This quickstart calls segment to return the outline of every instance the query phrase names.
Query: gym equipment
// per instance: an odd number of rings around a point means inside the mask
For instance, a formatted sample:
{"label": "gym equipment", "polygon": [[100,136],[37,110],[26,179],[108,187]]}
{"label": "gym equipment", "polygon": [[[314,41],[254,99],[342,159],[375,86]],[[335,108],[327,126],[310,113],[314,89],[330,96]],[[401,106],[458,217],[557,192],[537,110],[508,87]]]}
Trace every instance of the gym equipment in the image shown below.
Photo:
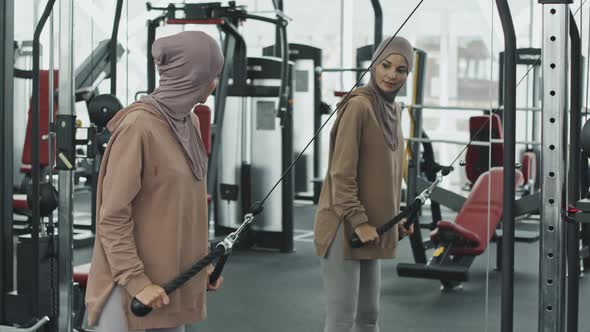
{"label": "gym equipment", "polygon": [[581,137],[580,141],[582,149],[588,154],[590,154],[590,121],[589,121],[584,124],[584,125],[581,132]]}
{"label": "gym equipment", "polygon": [[[105,79],[110,78],[110,56],[109,50],[110,40],[103,40],[76,70],[76,101],[86,101],[91,119],[98,128],[104,127],[116,111],[115,105],[123,106],[111,95],[96,96],[97,92],[96,87]],[[47,173],[46,169],[50,165],[50,161],[55,161],[55,138],[52,134],[49,126],[50,108],[48,104],[44,102],[39,104],[39,119],[40,132],[39,137],[40,150],[39,161],[42,172]],[[32,164],[31,152],[32,144],[33,99],[31,98],[29,113],[22,156],[22,164],[20,170],[25,176],[22,181],[19,193],[30,193]],[[44,100],[49,100],[49,77],[53,76],[53,87],[57,86],[59,77],[58,72],[54,71],[52,76],[48,70],[40,70],[39,83],[39,99]],[[25,201],[20,200],[20,197],[15,197],[14,204],[19,213],[26,215],[30,215]],[[109,110],[104,116],[97,115],[96,109],[105,102]],[[121,44],[117,44],[117,60],[124,53]],[[22,73],[26,73],[26,78],[33,78],[33,71],[18,70]],[[100,140],[104,143],[109,134],[99,132]],[[87,243],[90,238],[79,236],[79,244]],[[54,112],[52,119],[56,117],[58,110],[57,103],[53,107]],[[98,148],[98,152],[105,150],[103,145],[93,145]],[[49,145],[51,145],[53,153],[49,153]],[[95,154],[90,154],[89,158],[94,158]],[[57,88],[53,94],[57,96]],[[85,144],[83,141],[78,143]],[[81,229],[82,233],[86,231]]]}
{"label": "gym equipment", "polygon": [[[580,174],[582,159],[581,147],[580,143],[582,119],[581,121],[583,73],[582,43],[578,27],[571,9],[569,14],[570,28],[569,34],[571,42],[570,75],[570,126],[570,162],[568,166],[568,176],[567,190],[568,208],[573,205],[568,202],[575,202],[581,199]],[[582,262],[581,260],[584,256],[588,257],[588,253],[582,253],[583,242],[582,238],[581,225],[577,223],[567,223],[565,227],[567,239],[566,249],[567,253],[567,265],[566,298],[568,310],[566,314],[566,330],[573,331],[578,331],[579,293],[579,280]]]}
{"label": "gym equipment", "polygon": [[0,332],[33,332],[37,331],[41,328],[48,322],[49,322],[49,318],[45,315],[43,318],[38,321],[32,326],[28,328],[17,328],[9,326],[0,326]]}
{"label": "gym equipment", "polygon": [[[40,184],[39,191],[38,204],[41,217],[47,217],[51,215],[57,208],[59,204],[59,200],[58,193],[54,186],[50,183],[46,182],[41,182]],[[34,198],[31,190],[27,195],[26,201],[28,206],[33,206],[34,202],[33,201]]]}
{"label": "gym equipment", "polygon": [[[539,266],[539,307],[538,324],[539,330],[551,331],[556,330],[578,331],[579,291],[579,241],[577,227],[568,226],[570,206],[579,199],[580,157],[580,130],[582,95],[582,65],[580,32],[567,1],[555,3],[541,1],[543,17],[542,86],[543,121],[540,122],[542,141],[541,222],[541,234]],[[568,124],[568,110],[572,110],[569,119],[572,124]],[[568,89],[568,75],[571,80],[571,89]],[[568,145],[568,131],[571,127],[570,140]]]}
{"label": "gym equipment", "polygon": [[89,56],[88,56],[76,70],[75,74],[76,80],[75,79],[76,84],[75,91],[76,101],[81,101],[83,100],[88,102],[96,95],[98,85],[105,79],[109,79],[114,72],[111,63],[113,52],[115,52],[117,61],[123,55],[124,50],[121,44],[116,42],[116,38],[114,41],[117,45],[116,50],[111,50],[111,39],[105,39],[99,43]]}
{"label": "gym equipment", "polygon": [[[252,203],[251,198],[261,196],[271,188],[273,179],[279,178],[292,161],[292,119],[291,110],[282,114],[277,112],[276,97],[278,93],[278,87],[272,85],[272,79],[276,80],[280,79],[280,60],[249,57],[248,66],[261,68],[260,72],[248,71],[247,77],[252,81],[250,85],[268,89],[266,93],[260,92],[245,94],[230,91],[227,97],[224,124],[220,133],[222,144],[219,157],[223,160],[218,178],[219,187],[215,198],[216,234],[226,234],[237,228],[242,215]],[[256,244],[270,248],[279,248],[285,252],[291,251],[293,247],[292,238],[292,205],[293,196],[292,177],[287,182],[282,183],[278,189],[282,191],[282,196],[274,196],[268,210],[262,212],[256,225],[252,225],[252,238],[245,237],[243,244],[250,240],[250,245]],[[267,158],[269,154],[281,156],[281,162]],[[227,144],[235,139],[237,133],[237,144]]]}
{"label": "gym equipment", "polygon": [[[0,281],[3,291],[0,301],[0,324],[30,326],[31,322],[39,322],[29,329],[0,326],[0,331],[23,331],[34,330],[45,324],[44,331],[62,331],[71,330],[72,301],[75,295],[71,271],[73,242],[75,237],[72,216],[72,172],[75,168],[76,144],[87,144],[93,137],[93,131],[89,130],[87,139],[76,140],[77,128],[72,106],[76,100],[89,102],[97,93],[96,86],[109,75],[101,63],[116,61],[113,56],[94,54],[79,67],[75,76],[73,70],[73,0],[63,1],[60,7],[60,47],[63,51],[60,58],[59,100],[60,110],[50,126],[48,121],[56,115],[51,110],[57,110],[56,104],[46,106],[47,102],[54,103],[58,76],[52,69],[53,51],[49,52],[50,70],[40,71],[40,36],[56,1],[48,1],[35,29],[33,44],[33,71],[17,71],[21,77],[30,77],[33,81],[30,116],[24,158],[30,158],[30,170],[23,169],[32,175],[28,195],[14,195],[14,205],[29,210],[31,228],[28,233],[20,236],[14,241],[12,211],[7,211],[4,202],[10,201],[4,194],[1,206],[3,227],[0,242],[4,254],[0,258]],[[42,180],[41,171],[43,164],[50,170],[46,172],[53,177],[53,159],[59,172],[59,197],[54,187]],[[7,154],[3,152],[2,159],[8,170],[2,173],[2,189],[11,181],[12,163],[5,163]],[[115,39],[107,43],[101,43],[95,52],[99,50],[123,51]],[[59,221],[54,224],[50,215],[59,202]],[[6,123],[12,124],[11,114],[15,112],[14,108],[5,107]],[[9,72],[1,71],[3,83],[13,79],[12,68]],[[10,10],[0,14],[4,19],[7,13],[13,13],[13,0],[3,2],[2,6],[9,5]],[[4,65],[12,65],[11,55],[7,53],[2,55]],[[2,150],[13,144],[11,139],[2,140]],[[6,102],[12,95],[2,93],[3,106],[10,106]],[[12,131],[7,132],[2,126],[3,137],[11,137]],[[13,43],[11,33],[3,34],[3,42],[7,37]],[[59,238],[55,234],[54,226],[59,224]],[[49,217],[45,230],[43,226],[43,217]],[[76,85],[66,78],[76,76]],[[53,42],[53,33],[50,33],[50,47]],[[2,23],[0,30],[9,27]],[[5,87],[12,89],[12,84]]]}
{"label": "gym equipment", "polygon": [[[293,124],[296,129],[293,133],[293,143],[294,155],[298,155],[305,148],[309,138],[319,130],[322,123],[322,115],[330,114],[330,106],[321,100],[322,88],[321,89],[322,75],[318,69],[322,67],[322,50],[311,46],[299,44],[288,44],[289,60],[294,63],[294,67],[292,83],[293,89]],[[315,204],[319,199],[322,182],[317,180],[321,178],[324,162],[321,152],[321,137],[317,137],[311,148],[307,149],[301,160],[296,166],[294,173],[294,183],[295,199],[312,200]],[[272,56],[277,45],[263,48],[263,55]]]}
{"label": "gym equipment", "polygon": [[[232,232],[239,227],[241,218],[252,203],[252,197],[258,197],[272,188],[271,179],[279,178],[291,163],[293,156],[292,104],[287,101],[292,98],[291,79],[292,63],[288,62],[285,19],[278,14],[276,19],[249,14],[243,6],[236,6],[235,2],[230,2],[228,6],[223,6],[219,3],[191,4],[170,4],[164,8],[154,7],[148,2],[148,10],[164,11],[164,14],[150,21],[148,25],[148,51],[155,39],[156,28],[161,24],[215,24],[225,35],[223,49],[226,61],[215,94],[215,108],[211,155],[208,174],[208,192],[213,196],[213,212],[216,235],[224,235]],[[293,250],[293,179],[289,177],[277,187],[283,195],[272,197],[270,207],[259,215],[259,222],[251,227],[240,243],[242,247],[256,246],[289,252]],[[273,57],[247,57],[245,41],[236,27],[247,19],[262,21],[275,25],[281,36],[281,51]],[[155,89],[155,68],[152,57],[148,55],[148,93]],[[268,158],[269,154],[281,156],[281,163]]]}
{"label": "gym equipment", "polygon": [[[416,108],[412,108],[411,119],[413,127],[409,141],[415,143],[407,146],[411,146],[412,160],[408,166],[408,206],[418,190],[423,190],[431,185],[432,178],[425,180],[425,174],[420,175],[413,165],[413,160],[419,160],[419,142],[425,143],[434,142],[442,142],[456,144],[464,143],[447,140],[434,140],[419,138],[418,133],[422,131],[421,124],[421,112],[423,108],[448,109],[441,106],[424,106],[421,100],[411,102]],[[480,173],[488,170],[486,165],[481,165],[479,170],[475,169],[480,156],[488,159],[489,144],[492,144],[496,165],[501,165],[499,160],[503,160],[504,146],[509,143],[506,141],[502,144],[490,142],[489,135],[475,135],[479,129],[489,131],[489,122],[485,127],[481,126],[482,121],[489,121],[489,116],[482,116],[470,121],[470,131],[471,141],[467,146],[469,157],[468,162],[461,162],[461,166],[468,166],[468,172],[475,181]],[[535,183],[534,178],[536,174],[536,159],[526,151],[523,155],[522,165],[526,168],[527,179],[525,182],[525,186],[521,189],[523,196],[514,202],[516,216],[520,216],[538,212],[540,208],[539,195],[538,191],[533,194],[531,183]],[[430,201],[436,205],[441,204],[455,211],[460,211],[466,200],[463,196],[442,188],[435,188]],[[432,240],[422,240],[421,232],[415,232],[410,237],[411,245],[415,263],[427,264],[426,250],[432,247]],[[539,232],[519,231],[515,233],[515,240],[519,242],[533,242],[539,240]],[[501,120],[495,113],[492,118],[494,136],[498,139],[503,136]],[[440,214],[433,210],[433,218],[431,227],[438,223]],[[490,109],[465,107],[458,109],[481,111],[489,113]],[[423,90],[422,80],[418,79],[415,84],[414,89]],[[497,231],[496,241],[503,241],[503,232]],[[497,267],[501,267],[501,255],[499,254],[497,260]],[[507,106],[500,104],[500,108],[493,110],[496,112],[500,109],[504,110]],[[416,222],[417,229],[421,228],[419,218]],[[477,142],[472,141],[477,136]],[[469,163],[475,161],[475,166]],[[521,110],[530,110],[530,108],[525,108]],[[531,142],[523,142],[528,145]],[[415,92],[414,95],[421,96]],[[421,67],[417,65],[417,69]]]}
{"label": "gym equipment", "polygon": [[[368,74],[360,80],[364,69],[361,68],[368,68],[373,54],[383,39],[383,17],[382,8],[379,0],[371,0],[374,16],[374,42],[371,44],[357,48],[356,53],[356,67],[363,69],[356,72],[357,74],[356,80],[361,81],[361,85],[366,85],[371,77]],[[406,94],[406,86],[405,84],[401,91],[400,89],[399,95],[402,96]]]}
{"label": "gym equipment", "polygon": [[[466,160],[467,164],[465,169],[468,179],[471,183],[475,183],[478,177],[492,167],[502,166],[503,162],[503,153],[502,144],[498,143],[492,143],[491,160],[490,157],[489,147],[485,146],[477,146],[471,145],[467,148],[466,155]],[[489,142],[491,137],[493,139],[503,139],[501,120],[499,114],[491,114],[491,136],[489,127],[490,116],[473,116],[469,118],[470,140]],[[483,130],[477,130],[483,127]]]}
{"label": "gym equipment", "polygon": [[[466,160],[467,164],[465,169],[468,180],[473,184],[480,175],[491,167],[496,167],[503,164],[503,143],[495,143],[494,140],[503,140],[501,117],[497,112],[491,115],[492,123],[491,136],[489,130],[489,125],[485,126],[483,130],[476,135],[476,133],[481,126],[489,121],[490,117],[486,115],[480,116],[472,116],[469,120],[470,135],[471,139],[481,142],[490,142],[492,151],[491,150],[491,161],[490,156],[489,146],[470,145],[467,150],[466,155]],[[536,154],[530,150],[523,153],[521,165],[525,179],[523,191],[531,193],[534,188],[536,173]]]}
{"label": "gym equipment", "polygon": [[[526,118],[525,123],[525,141],[541,142],[541,117],[540,110],[542,94],[541,87],[542,53],[540,48],[516,48],[516,62],[517,68],[520,66],[527,68],[527,73],[532,71],[531,85],[527,79],[526,92],[526,107],[520,109],[525,111]],[[499,105],[503,105],[504,101],[504,87],[503,83],[504,67],[504,52],[500,52],[499,57],[499,74],[498,99]],[[535,177],[529,181],[533,186],[528,186],[523,190],[533,193],[539,190],[540,181],[539,174],[535,173],[530,175]],[[541,151],[539,146],[535,145],[526,145],[524,153],[532,152],[534,155],[534,160],[541,160]],[[502,119],[504,110],[500,109],[498,113]]]}
{"label": "gym equipment", "polygon": [[[426,189],[419,195],[415,199],[409,206],[389,221],[376,229],[377,233],[380,236],[388,231],[406,217],[407,223],[405,227],[409,229],[412,224],[415,220],[417,214],[420,210],[422,206],[430,196],[433,190],[441,181],[443,177],[441,177],[434,181],[430,187]],[[353,233],[352,239],[350,243],[352,248],[359,248],[364,245],[356,233]],[[444,176],[450,174],[450,169],[443,171]]]}
{"label": "gym equipment", "polygon": [[114,95],[110,94],[101,94],[91,99],[88,105],[88,112],[91,122],[99,128],[104,128],[107,124],[116,114],[123,106],[118,99]]}
{"label": "gym equipment", "polygon": [[522,154],[522,159],[521,170],[523,174],[524,180],[525,181],[522,189],[525,194],[532,194],[536,184],[537,172],[537,168],[536,155],[533,151],[529,151]]}
{"label": "gym equipment", "polygon": [[[481,175],[477,180],[454,222],[444,221],[438,221],[436,229],[431,232],[431,239],[435,246],[433,257],[428,263],[418,263],[414,264],[400,263],[397,267],[398,274],[403,277],[413,277],[435,279],[439,279],[445,288],[451,288],[464,281],[468,281],[468,269],[475,257],[484,252],[493,236],[495,230],[501,219],[503,207],[503,168],[495,167]],[[522,174],[518,171],[515,173],[516,183],[520,184],[523,180]],[[488,188],[490,188],[490,196],[488,197]],[[489,213],[489,220],[486,218]]]}

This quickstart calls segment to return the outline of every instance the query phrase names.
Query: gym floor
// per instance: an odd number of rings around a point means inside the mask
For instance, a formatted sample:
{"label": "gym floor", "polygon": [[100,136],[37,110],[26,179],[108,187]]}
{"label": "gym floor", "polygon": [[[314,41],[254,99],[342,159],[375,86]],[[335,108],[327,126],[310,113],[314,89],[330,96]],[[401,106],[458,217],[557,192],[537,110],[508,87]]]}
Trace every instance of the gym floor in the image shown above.
{"label": "gym floor", "polygon": [[[285,254],[264,250],[236,251],[229,259],[224,272],[225,283],[220,291],[208,294],[208,319],[189,328],[186,332],[254,331],[309,332],[322,331],[325,314],[323,292],[318,257],[314,256],[312,231],[315,206],[296,203],[295,214],[295,253]],[[462,289],[441,293],[439,281],[397,277],[396,266],[397,262],[413,262],[409,243],[405,239],[400,245],[397,259],[382,262],[382,280],[380,326],[382,331],[428,332],[433,331],[499,331],[501,312],[501,274],[495,270],[496,248],[493,242],[486,252],[476,259],[470,270],[470,280],[462,285]],[[539,243],[516,243],[514,317],[514,331],[537,331],[538,303],[538,257]],[[580,278],[580,331],[590,332],[590,316],[583,313],[590,305],[590,282],[587,278]],[[87,194],[79,193],[76,197],[76,212],[83,220],[89,210]],[[92,252],[92,248],[83,248],[75,250],[74,265],[89,262]],[[452,215],[447,211],[442,212],[452,220]],[[486,265],[490,270],[486,278]]]}

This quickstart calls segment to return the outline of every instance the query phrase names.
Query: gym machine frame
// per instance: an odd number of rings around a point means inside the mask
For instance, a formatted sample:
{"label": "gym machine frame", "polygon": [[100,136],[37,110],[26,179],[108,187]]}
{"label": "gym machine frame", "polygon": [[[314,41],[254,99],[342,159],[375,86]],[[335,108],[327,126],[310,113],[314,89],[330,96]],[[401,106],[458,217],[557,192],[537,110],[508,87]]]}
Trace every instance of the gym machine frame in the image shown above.
{"label": "gym machine frame", "polygon": [[[322,102],[322,74],[321,70],[322,62],[322,49],[307,45],[290,43],[288,47],[289,51],[289,60],[294,62],[298,60],[312,60],[314,69],[312,74],[314,83],[313,96],[314,105],[313,122],[314,123],[313,134],[318,131],[322,123],[322,115],[330,115],[330,107],[326,104]],[[317,136],[313,143],[313,166],[312,170],[313,194],[311,197],[296,194],[294,199],[312,200],[316,205],[319,198],[323,180],[321,172],[321,136]],[[263,56],[273,56],[275,51],[276,45],[263,48]],[[302,159],[299,163],[306,166]],[[297,167],[295,170],[297,174]]]}
{"label": "gym machine frame", "polygon": [[[39,103],[44,101],[39,101],[39,41],[41,32],[55,4],[55,0],[49,0],[36,28],[33,44],[33,69],[30,76],[33,80],[32,117],[32,193],[29,205],[32,211],[31,235],[19,238],[18,260],[24,263],[18,265],[18,290],[14,292],[12,264],[13,260],[13,246],[11,196],[3,197],[1,208],[3,230],[0,245],[2,249],[1,262],[3,274],[0,280],[3,290],[0,300],[0,324],[11,324],[28,325],[37,320],[31,328],[17,328],[0,326],[0,331],[34,331],[49,322],[48,329],[54,331],[72,331],[72,315],[74,303],[74,284],[72,278],[73,238],[73,174],[76,156],[76,145],[87,145],[93,138],[91,127],[87,139],[79,140],[75,138],[76,129],[74,109],[74,101],[91,99],[95,91],[95,80],[88,76],[104,78],[108,75],[99,68],[100,75],[96,75],[96,67],[81,66],[81,71],[75,76],[82,81],[75,85],[74,73],[73,36],[74,5],[72,0],[60,3],[60,27],[59,52],[60,62],[59,74],[58,117],[52,122],[49,138],[56,137],[56,167],[59,171],[59,210],[58,214],[59,236],[52,235],[53,223],[51,219],[46,234],[40,230],[41,221],[40,204],[39,193],[41,181],[39,162],[40,143],[39,130]],[[5,109],[3,123],[12,127],[12,68],[13,48],[9,47],[3,55],[4,65],[1,75],[6,88],[0,96]],[[1,26],[3,44],[12,43],[14,24],[12,20],[14,13],[14,4],[12,0],[3,3]],[[12,159],[13,132],[2,127],[3,140],[2,161]],[[12,163],[3,162],[2,183],[5,193],[12,192]],[[115,59],[123,52],[114,37],[110,43],[111,59]],[[119,22],[122,0],[118,0],[114,32],[115,35]],[[47,275],[54,276],[53,261],[57,261],[57,281]],[[111,65],[111,74],[115,77],[116,59]],[[88,83],[89,89],[74,89],[84,83]],[[50,52],[50,74],[53,66],[53,56]],[[53,101],[53,89],[50,84],[50,97],[49,102]],[[53,45],[53,36],[51,32],[49,45]],[[46,314],[51,315],[53,321],[49,321]],[[58,244],[52,244],[57,238]]]}
{"label": "gym machine frame", "polygon": [[542,168],[541,231],[539,281],[539,331],[564,331],[566,319],[565,291],[566,287],[566,224],[562,212],[567,208],[566,191],[567,130],[568,86],[568,47],[570,23],[570,14],[569,5],[572,0],[538,0],[543,6],[543,71]]}
{"label": "gym machine frame", "polygon": [[0,53],[0,101],[0,106],[4,111],[0,113],[0,166],[0,191],[5,194],[0,195],[0,224],[2,228],[0,235],[0,264],[2,268],[0,272],[0,284],[2,288],[2,296],[0,296],[0,324],[5,324],[6,320],[6,300],[4,294],[13,289],[13,241],[12,226],[13,222],[12,201],[12,196],[4,193],[12,193],[13,187],[13,146],[14,142],[13,129],[13,107],[14,97],[13,93],[14,51],[14,0],[0,1],[0,38],[2,46]]}
{"label": "gym machine frame", "polygon": [[[223,52],[226,60],[215,91],[214,120],[212,131],[212,147],[207,180],[208,191],[214,198],[213,216],[218,217],[218,191],[234,197],[235,188],[221,188],[218,179],[222,141],[221,134],[224,123],[227,96],[252,96],[279,97],[279,115],[282,125],[282,160],[283,170],[291,164],[293,140],[292,115],[292,106],[288,101],[292,95],[289,70],[289,55],[286,32],[286,21],[281,10],[277,9],[277,19],[248,14],[242,6],[236,6],[234,1],[230,1],[228,6],[224,7],[220,3],[186,4],[178,7],[172,3],[165,8],[153,7],[149,2],[147,6],[148,10],[162,10],[166,13],[148,22],[147,64],[148,80],[148,94],[155,89],[155,66],[151,52],[151,46],[155,40],[156,29],[161,23],[172,24],[203,24],[216,25],[225,35],[223,42]],[[281,85],[277,94],[275,87],[254,86],[248,83],[248,67],[245,41],[237,29],[238,24],[248,19],[256,20],[273,24],[277,27],[281,41],[280,57],[282,58],[281,71]],[[261,240],[262,247],[277,248],[284,252],[293,251],[293,178],[291,174],[283,181],[282,200],[282,231],[278,235],[271,232]],[[250,187],[245,179],[242,179],[242,215],[246,214],[250,204]],[[216,224],[215,231],[216,235],[222,235],[232,231]],[[184,18],[177,18],[176,12],[184,12]],[[252,239],[246,234],[243,244]],[[274,53],[279,53],[277,48]],[[273,0],[273,5],[277,5]]]}
{"label": "gym machine frame", "polygon": [[[419,142],[430,142],[431,140],[420,138],[422,134],[421,120],[422,110],[427,107],[422,105],[422,100],[412,102],[416,106],[408,105],[414,115],[414,131],[409,139],[412,155],[412,159],[408,164],[408,192],[407,199],[409,203],[417,193],[429,187],[433,183],[419,175],[420,171],[416,166],[420,161],[420,147]],[[466,199],[465,197],[449,190],[437,186],[432,192],[431,201],[435,206],[441,204],[456,212],[460,211],[464,204]],[[514,202],[514,209],[514,216],[521,216],[539,211],[539,204],[540,194],[536,193],[522,197]],[[420,232],[415,232],[410,238],[415,263],[420,264],[427,264],[426,250],[432,248],[432,244],[430,240],[423,241]],[[502,259],[503,229],[497,229],[494,239],[497,243],[497,257],[496,266],[499,271],[502,265]],[[524,231],[519,231],[515,233],[515,240],[528,243],[537,241],[539,237],[536,232]],[[500,94],[501,109],[508,111],[508,107],[504,104],[504,92],[503,88]],[[535,54],[535,50],[530,50],[520,50],[523,62],[529,53]],[[440,218],[440,214],[433,214],[433,222],[433,226]],[[501,63],[501,67],[505,69],[504,62],[504,52],[500,53]],[[481,109],[465,108],[465,110],[479,110],[489,112],[489,109]],[[510,142],[507,136],[504,140],[504,144],[508,145]],[[422,87],[418,83],[417,90],[421,92]],[[472,262],[467,262],[461,265],[469,266]],[[504,88],[505,84],[502,80],[500,86]],[[504,79],[504,70],[500,76]],[[416,222],[418,228],[420,224],[418,219]],[[505,155],[510,152],[505,150]],[[471,143],[471,145],[477,145],[477,143]]]}

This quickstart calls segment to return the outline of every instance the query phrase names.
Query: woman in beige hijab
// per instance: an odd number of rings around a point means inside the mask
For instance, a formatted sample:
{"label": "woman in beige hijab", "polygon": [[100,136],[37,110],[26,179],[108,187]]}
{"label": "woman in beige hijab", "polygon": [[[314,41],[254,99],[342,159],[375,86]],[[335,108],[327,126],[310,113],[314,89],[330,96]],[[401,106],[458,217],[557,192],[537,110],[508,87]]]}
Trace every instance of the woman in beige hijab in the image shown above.
{"label": "woman in beige hijab", "polygon": [[[401,224],[379,237],[375,229],[399,213],[403,167],[403,137],[401,127],[401,108],[395,104],[395,97],[406,81],[413,64],[413,48],[405,38],[397,37],[384,40],[373,55],[374,64],[371,68],[371,80],[367,86],[356,89],[343,101],[331,134],[328,172],[324,182],[318,205],[314,230],[315,251],[321,258],[321,269],[327,300],[327,314],[324,332],[379,332],[378,322],[380,281],[380,259],[391,259],[395,257],[398,238],[413,233],[413,227],[407,230]],[[357,249],[350,248],[350,242],[354,232],[365,245]]]}
{"label": "woman in beige hijab", "polygon": [[[89,325],[96,326],[96,332],[153,331],[184,332],[184,325],[206,319],[205,295],[206,289],[215,290],[220,286],[221,279],[214,285],[207,283],[211,269],[203,271],[170,295],[166,295],[162,286],[208,253],[208,228],[206,183],[207,157],[199,131],[198,118],[191,112],[195,104],[204,102],[215,88],[224,60],[217,42],[203,32],[187,31],[155,40],[151,51],[160,75],[160,85],[154,92],[119,112],[107,125],[112,135],[101,164],[98,183],[97,208],[97,230],[86,295]],[[147,317],[136,317],[129,311],[129,304],[134,297],[144,304],[155,308]]]}

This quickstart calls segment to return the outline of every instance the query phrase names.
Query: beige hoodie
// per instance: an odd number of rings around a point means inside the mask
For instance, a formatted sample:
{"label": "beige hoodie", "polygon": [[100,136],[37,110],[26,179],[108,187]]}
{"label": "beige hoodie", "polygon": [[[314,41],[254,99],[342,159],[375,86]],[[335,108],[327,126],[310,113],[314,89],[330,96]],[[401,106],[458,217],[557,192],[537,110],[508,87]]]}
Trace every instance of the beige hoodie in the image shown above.
{"label": "beige hoodie", "polygon": [[[109,123],[108,127],[113,135],[107,148],[100,168],[97,199],[97,230],[86,295],[89,325],[95,325],[106,301],[116,285],[122,286],[127,292],[122,292],[121,300],[125,310],[129,330],[142,330],[148,328],[168,328],[202,320],[206,317],[205,296],[207,281],[206,271],[203,271],[170,295],[170,304],[142,318],[135,317],[129,310],[129,303],[138,292],[151,283],[164,285],[208,253],[207,193],[205,181],[196,181],[183,150],[163,116],[146,104],[136,103],[119,112]],[[191,113],[193,123],[200,137],[198,118]]]}
{"label": "beige hoodie", "polygon": [[[355,228],[364,223],[377,227],[385,223],[399,213],[403,167],[403,144],[399,144],[396,150],[392,151],[386,141],[374,111],[370,93],[364,88],[354,90],[340,110],[331,132],[328,169],[318,204],[314,229],[314,238],[316,255],[325,256],[330,245],[334,239],[339,224],[343,223],[345,257],[355,259],[369,259],[394,258],[398,239],[397,226],[381,236],[379,244],[366,246],[356,249],[351,248],[349,242]],[[403,142],[400,107],[395,106],[397,120],[397,141]]]}

